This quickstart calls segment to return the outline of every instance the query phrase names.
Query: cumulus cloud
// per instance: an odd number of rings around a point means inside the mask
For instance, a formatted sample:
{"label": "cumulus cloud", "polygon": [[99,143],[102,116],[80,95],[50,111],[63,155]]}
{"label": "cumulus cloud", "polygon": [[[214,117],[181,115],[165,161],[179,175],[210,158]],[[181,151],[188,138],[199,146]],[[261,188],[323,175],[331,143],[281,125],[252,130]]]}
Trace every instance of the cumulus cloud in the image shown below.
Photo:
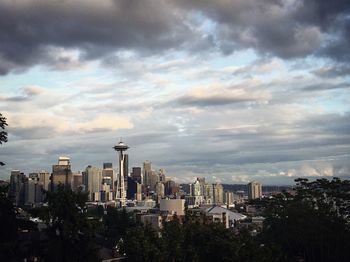
{"label": "cumulus cloud", "polygon": [[[144,56],[179,50],[183,50],[192,53],[218,49],[225,54],[244,49],[251,48],[261,53],[286,58],[304,57],[308,55],[327,56],[336,60],[348,61],[349,37],[348,23],[349,5],[345,0],[330,4],[325,1],[275,1],[267,0],[263,1],[243,0],[227,1],[223,0],[213,1],[129,1],[106,1],[102,4],[97,4],[93,1],[54,1],[46,2],[30,0],[26,1],[1,1],[0,36],[2,40],[0,44],[0,75],[13,71],[21,72],[30,66],[40,64],[56,70],[65,70],[83,67],[83,61],[100,59],[106,61],[116,53],[128,50]],[[210,26],[199,26],[204,23],[212,24]]]}
{"label": "cumulus cloud", "polygon": [[249,102],[255,103],[267,103],[270,96],[268,92],[264,91],[244,89],[245,88],[235,88],[216,86],[215,83],[212,87],[206,88],[198,88],[193,90],[187,94],[178,97],[174,99],[173,103],[177,104],[181,106],[196,106],[200,107],[217,106]]}
{"label": "cumulus cloud", "polygon": [[[159,167],[166,167],[168,175],[176,177],[179,181],[203,175],[213,180],[246,183],[253,179],[266,182],[290,181],[298,176],[316,177],[349,174],[349,56],[348,3],[344,1],[331,2],[327,1],[280,0],[154,1],[106,1],[99,3],[92,1],[1,1],[0,6],[0,71],[0,110],[8,119],[9,141],[0,153],[2,159],[11,166],[30,173],[38,167],[48,169],[41,163],[54,163],[58,154],[70,155],[78,170],[88,164],[99,165],[105,161],[116,161],[111,146],[121,136],[130,146],[130,165],[141,165],[144,159],[150,159]],[[30,162],[27,157],[30,152],[33,157]]]}
{"label": "cumulus cloud", "polygon": [[13,70],[17,70],[37,64],[47,64],[57,69],[63,69],[80,65],[80,60],[103,58],[116,51],[126,49],[137,50],[143,52],[158,52],[162,50],[170,49],[183,44],[198,36],[197,32],[192,30],[186,23],[182,21],[185,17],[176,7],[165,2],[153,1],[142,2],[134,1],[114,1],[110,0],[98,5],[93,1],[58,1],[48,2],[26,1],[18,2],[4,1],[0,4],[0,12],[3,14],[0,19],[1,37],[0,51],[1,59],[0,73],[4,74]]}
{"label": "cumulus cloud", "polygon": [[58,136],[58,135],[63,136],[75,134],[83,134],[89,132],[97,132],[122,129],[128,129],[134,126],[128,118],[114,115],[99,115],[97,116],[82,122],[78,122],[63,115],[59,115],[38,113],[13,113],[5,112],[8,119],[9,128],[8,129],[10,135],[14,135],[24,139],[33,139],[50,138]]}

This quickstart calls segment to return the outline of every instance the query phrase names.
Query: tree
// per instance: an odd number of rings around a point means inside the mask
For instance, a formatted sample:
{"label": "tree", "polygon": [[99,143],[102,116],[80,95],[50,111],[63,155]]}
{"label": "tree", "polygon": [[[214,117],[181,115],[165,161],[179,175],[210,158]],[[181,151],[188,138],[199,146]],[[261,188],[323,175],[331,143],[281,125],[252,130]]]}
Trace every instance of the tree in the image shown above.
{"label": "tree", "polygon": [[[1,127],[0,136],[0,145],[7,142],[7,135],[8,135],[6,131],[4,131],[6,126],[8,126],[7,122],[5,121],[7,120],[0,112],[0,129]],[[0,162],[0,166],[1,166],[5,165],[1,160]]]}
{"label": "tree", "polygon": [[103,217],[104,232],[103,233],[104,237],[108,238],[108,242],[109,242],[111,246],[109,247],[115,247],[119,240],[125,236],[128,229],[134,226],[134,222],[132,217],[130,217],[130,213],[127,212],[126,209],[118,210],[118,209],[114,207],[109,206],[108,205],[106,214]]}
{"label": "tree", "polygon": [[48,232],[49,240],[46,249],[45,259],[49,261],[95,261],[98,259],[96,249],[94,242],[94,233],[92,227],[87,218],[86,213],[86,208],[87,194],[80,192],[75,192],[60,185],[58,187],[56,192],[47,192],[48,207],[47,212],[44,218],[48,226]]}
{"label": "tree", "polygon": [[125,237],[124,246],[128,261],[195,261],[257,261],[281,261],[279,253],[266,247],[262,246],[247,232],[243,232],[237,236],[231,229],[227,229],[220,223],[211,223],[201,224],[194,220],[189,219],[182,221],[175,216],[172,221],[164,222],[163,227],[159,232],[152,230],[149,226],[139,227],[129,230]]}
{"label": "tree", "polygon": [[342,181],[337,178],[335,178],[330,181],[326,179],[319,179],[310,183],[307,179],[297,179],[296,189],[295,187],[296,194],[283,193],[270,200],[267,204],[266,211],[265,229],[262,235],[262,240],[268,245],[279,246],[285,255],[292,261],[300,260],[307,261],[348,261],[348,244],[350,241],[349,218],[350,206],[350,181]]}
{"label": "tree", "polygon": [[128,257],[128,261],[139,262],[149,262],[164,261],[163,256],[160,249],[162,245],[161,240],[158,235],[159,234],[148,225],[144,226],[146,227],[140,226],[129,229],[125,237],[124,245],[123,249]]}
{"label": "tree", "polygon": [[0,261],[12,261],[16,260],[15,257],[15,250],[17,242],[17,228],[18,228],[15,209],[12,203],[8,198],[7,194],[8,190],[8,186],[0,186],[0,230],[1,234],[0,235]]}

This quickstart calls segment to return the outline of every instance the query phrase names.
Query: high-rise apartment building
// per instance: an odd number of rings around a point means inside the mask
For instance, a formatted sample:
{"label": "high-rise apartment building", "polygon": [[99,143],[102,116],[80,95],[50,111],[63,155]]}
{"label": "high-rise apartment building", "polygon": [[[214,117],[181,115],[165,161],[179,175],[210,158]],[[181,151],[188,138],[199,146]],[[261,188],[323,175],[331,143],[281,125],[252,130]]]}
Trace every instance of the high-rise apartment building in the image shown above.
{"label": "high-rise apartment building", "polygon": [[247,185],[248,189],[248,199],[254,199],[261,198],[262,196],[262,185],[258,182],[256,181],[252,181]]}
{"label": "high-rise apartment building", "polygon": [[226,193],[225,191],[224,197],[225,195],[224,202],[227,206],[234,204],[234,193],[232,192],[227,191]]}
{"label": "high-rise apartment building", "polygon": [[223,198],[224,196],[223,186],[221,184],[217,183],[215,184],[213,184],[213,198],[214,198],[213,200],[215,204],[223,204],[224,202]]}

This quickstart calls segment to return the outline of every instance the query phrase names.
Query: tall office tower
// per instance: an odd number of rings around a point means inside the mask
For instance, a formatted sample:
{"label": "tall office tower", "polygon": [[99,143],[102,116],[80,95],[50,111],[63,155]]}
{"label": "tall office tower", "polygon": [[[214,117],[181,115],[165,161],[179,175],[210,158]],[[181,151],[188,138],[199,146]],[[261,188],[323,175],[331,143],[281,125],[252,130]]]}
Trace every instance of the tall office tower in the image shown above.
{"label": "tall office tower", "polygon": [[28,178],[25,182],[25,204],[28,205],[34,205],[34,204],[42,202],[42,189],[43,187],[41,183],[39,183],[37,179],[32,177],[33,178]]}
{"label": "tall office tower", "polygon": [[85,185],[85,190],[89,192],[89,200],[92,201],[99,201],[99,197],[98,196],[100,192],[102,180],[102,172],[101,168],[93,167],[89,165],[85,170],[84,174],[85,178],[84,180],[83,178]]}
{"label": "tall office tower", "polygon": [[75,191],[81,190],[83,186],[83,175],[79,172],[75,173],[73,173],[72,186],[72,190]]}
{"label": "tall office tower", "polygon": [[107,191],[109,192],[113,190],[113,184],[112,180],[110,176],[103,176],[103,171],[102,173],[102,186],[103,186],[102,190]]}
{"label": "tall office tower", "polygon": [[102,176],[101,191],[110,192],[112,191],[112,181],[110,177],[109,176],[105,177]]}
{"label": "tall office tower", "polygon": [[138,200],[140,199],[139,195],[141,195],[141,184],[140,184],[135,180],[131,177],[128,177],[128,184],[127,195],[127,199]]}
{"label": "tall office tower", "polygon": [[142,182],[142,178],[141,167],[133,167],[132,170],[131,177],[140,184],[142,184],[143,180]]}
{"label": "tall office tower", "polygon": [[39,172],[39,181],[42,185],[44,190],[48,191],[49,190],[50,180],[50,176],[49,172],[48,172],[44,170],[43,170]]}
{"label": "tall office tower", "polygon": [[126,194],[125,183],[125,179],[128,175],[129,174],[125,174],[125,169],[126,171],[125,164],[125,160],[127,161],[126,157],[125,159],[125,154],[123,154],[123,151],[125,151],[129,148],[126,144],[121,141],[113,148],[119,153],[119,172],[117,178],[116,198],[120,203],[120,206],[125,206],[126,204]]}
{"label": "tall office tower", "polygon": [[158,197],[158,199],[160,199],[164,197],[165,195],[165,187],[163,183],[164,182],[157,182],[156,186],[155,187],[155,191]]}
{"label": "tall office tower", "polygon": [[147,160],[145,160],[143,164],[143,179],[144,179],[143,181],[144,185],[148,186],[150,185],[150,181],[149,181],[152,169],[151,164],[151,162]]}
{"label": "tall office tower", "polygon": [[61,184],[68,188],[70,188],[72,183],[72,174],[70,162],[70,158],[60,156],[58,160],[58,165],[54,165],[52,166],[51,185],[51,191],[55,191],[58,185]]}
{"label": "tall office tower", "polygon": [[39,180],[39,174],[37,173],[29,173],[28,178],[26,185],[26,199],[25,203],[28,204],[34,205],[37,203],[41,203],[42,201],[42,192],[43,186],[41,182]]}
{"label": "tall office tower", "polygon": [[223,198],[224,193],[223,188],[223,186],[221,184],[217,183],[215,184],[213,184],[213,195],[214,199],[213,199],[215,204],[222,204],[224,203]]}
{"label": "tall office tower", "polygon": [[113,168],[112,163],[105,163],[103,164],[102,177],[110,177],[111,179],[111,191],[115,190],[114,189],[115,173],[114,169]]}
{"label": "tall office tower", "polygon": [[111,163],[103,163],[103,169],[112,169],[113,168],[113,164]]}
{"label": "tall office tower", "polygon": [[252,181],[247,185],[248,189],[248,199],[254,199],[261,198],[262,196],[262,185],[258,182],[256,181]]}
{"label": "tall office tower", "polygon": [[159,169],[159,181],[161,182],[165,182],[166,181],[165,170],[166,169]]}
{"label": "tall office tower", "polygon": [[10,184],[9,197],[13,204],[15,205],[19,205],[24,204],[25,198],[25,191],[24,184],[26,179],[25,175],[18,170],[13,170],[11,171],[10,180]]}
{"label": "tall office tower", "polygon": [[168,180],[165,184],[165,195],[170,196],[170,195],[174,195],[179,191],[179,187],[178,186],[174,181],[170,180]]}
{"label": "tall office tower", "polygon": [[127,199],[133,199],[131,200],[141,201],[142,199],[142,185],[132,178],[132,177],[128,177],[128,184],[127,195]]}
{"label": "tall office tower", "polygon": [[39,178],[39,177],[38,173],[29,173],[28,178],[30,179],[34,179],[38,180]]}
{"label": "tall office tower", "polygon": [[152,170],[149,175],[149,186],[151,191],[155,191],[155,187],[157,183],[158,181],[159,183],[159,177],[157,173],[158,172],[156,172]]}

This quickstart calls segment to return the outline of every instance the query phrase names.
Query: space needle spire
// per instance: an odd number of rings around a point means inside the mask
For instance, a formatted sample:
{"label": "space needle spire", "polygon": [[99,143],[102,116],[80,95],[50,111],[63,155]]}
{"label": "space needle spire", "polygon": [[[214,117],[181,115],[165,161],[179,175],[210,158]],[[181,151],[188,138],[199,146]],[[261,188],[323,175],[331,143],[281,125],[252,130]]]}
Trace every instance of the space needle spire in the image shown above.
{"label": "space needle spire", "polygon": [[116,196],[116,200],[119,201],[121,207],[126,205],[126,193],[124,181],[125,177],[129,174],[124,174],[125,170],[126,155],[122,153],[125,151],[130,147],[123,142],[121,140],[120,142],[112,148],[119,153],[119,172],[117,178]]}

